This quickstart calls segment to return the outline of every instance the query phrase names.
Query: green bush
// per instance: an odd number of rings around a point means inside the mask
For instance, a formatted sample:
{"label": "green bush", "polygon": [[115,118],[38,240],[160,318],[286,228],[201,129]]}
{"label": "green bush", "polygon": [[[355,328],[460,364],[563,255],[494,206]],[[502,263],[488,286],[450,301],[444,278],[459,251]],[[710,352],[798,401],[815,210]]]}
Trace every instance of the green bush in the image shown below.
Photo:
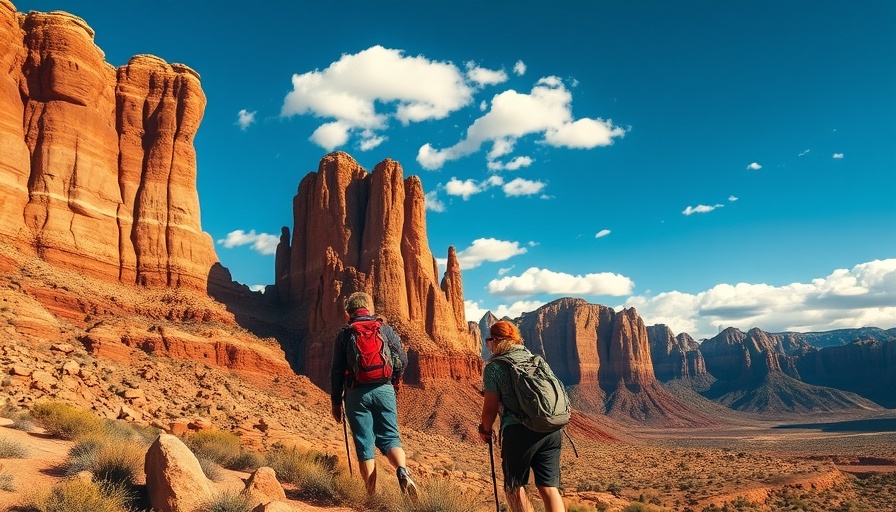
{"label": "green bush", "polygon": [[64,481],[47,492],[36,496],[32,496],[27,505],[27,509],[36,512],[115,512],[130,511],[130,495],[124,486],[105,485],[78,478],[72,478]]}
{"label": "green bush", "polygon": [[20,459],[28,457],[28,449],[20,442],[5,438],[0,438],[0,459]]}
{"label": "green bush", "polygon": [[68,440],[73,440],[79,437],[91,434],[97,434],[103,431],[103,421],[92,413],[61,402],[44,402],[33,405],[31,413],[34,418],[50,435]]}

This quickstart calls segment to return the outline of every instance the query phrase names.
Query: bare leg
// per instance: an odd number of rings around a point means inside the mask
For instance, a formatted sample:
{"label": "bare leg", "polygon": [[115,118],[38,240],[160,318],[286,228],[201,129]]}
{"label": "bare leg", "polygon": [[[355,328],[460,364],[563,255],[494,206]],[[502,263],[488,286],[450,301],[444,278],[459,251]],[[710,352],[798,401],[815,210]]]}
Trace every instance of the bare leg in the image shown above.
{"label": "bare leg", "polygon": [[395,469],[406,466],[406,456],[405,452],[402,447],[393,447],[385,454],[390,463],[393,467]]}
{"label": "bare leg", "polygon": [[510,509],[513,512],[533,512],[534,510],[529,500],[524,486],[520,486],[512,489],[505,487],[505,494],[507,498]]}
{"label": "bare leg", "polygon": [[566,509],[558,488],[554,487],[546,487],[538,486],[538,491],[542,499],[545,508],[545,512],[565,512]]}
{"label": "bare leg", "polygon": [[363,481],[365,484],[368,495],[374,495],[376,491],[376,467],[374,458],[363,461],[358,461],[359,467],[359,471]]}

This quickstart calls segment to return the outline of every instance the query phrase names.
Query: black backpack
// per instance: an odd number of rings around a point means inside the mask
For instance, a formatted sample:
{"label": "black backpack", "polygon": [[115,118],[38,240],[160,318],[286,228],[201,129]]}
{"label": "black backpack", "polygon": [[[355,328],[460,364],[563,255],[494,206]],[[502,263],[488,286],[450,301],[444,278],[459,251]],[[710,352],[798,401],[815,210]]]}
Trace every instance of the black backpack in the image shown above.
{"label": "black backpack", "polygon": [[512,385],[521,410],[509,409],[512,414],[531,430],[538,432],[552,432],[562,429],[570,421],[570,404],[564,386],[554,374],[547,363],[541,356],[532,354],[526,349],[491,357],[490,361],[499,362],[509,369]]}

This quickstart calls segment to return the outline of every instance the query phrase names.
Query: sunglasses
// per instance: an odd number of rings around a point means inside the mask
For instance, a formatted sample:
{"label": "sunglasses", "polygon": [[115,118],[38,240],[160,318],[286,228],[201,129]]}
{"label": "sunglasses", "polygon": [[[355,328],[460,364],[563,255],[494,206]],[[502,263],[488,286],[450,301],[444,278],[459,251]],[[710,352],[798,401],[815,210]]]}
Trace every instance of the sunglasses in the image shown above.
{"label": "sunglasses", "polygon": [[491,337],[487,337],[485,340],[486,342],[490,342],[495,341],[495,338]]}

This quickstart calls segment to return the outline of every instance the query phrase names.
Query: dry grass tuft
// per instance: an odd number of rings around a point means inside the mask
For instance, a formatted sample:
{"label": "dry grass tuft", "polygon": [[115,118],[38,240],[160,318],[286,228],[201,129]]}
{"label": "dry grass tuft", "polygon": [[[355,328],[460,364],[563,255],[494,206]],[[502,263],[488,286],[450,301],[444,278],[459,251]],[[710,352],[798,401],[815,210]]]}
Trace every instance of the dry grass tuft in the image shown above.
{"label": "dry grass tuft", "polygon": [[28,454],[27,448],[21,443],[12,439],[0,438],[0,459],[20,459],[27,458]]}
{"label": "dry grass tuft", "polygon": [[78,441],[70,450],[65,466],[67,475],[73,475],[86,470],[93,474],[95,479],[104,483],[124,485],[131,485],[141,478],[143,471],[143,464],[148,446],[110,437],[89,437]]}
{"label": "dry grass tuft", "polygon": [[36,512],[120,512],[132,510],[129,503],[131,498],[127,490],[123,486],[107,485],[78,478],[66,480],[44,493],[39,493],[31,496],[25,506],[26,510]]}
{"label": "dry grass tuft", "polygon": [[246,495],[232,491],[225,491],[214,496],[200,505],[196,512],[251,512],[253,509],[252,503]]}
{"label": "dry grass tuft", "polygon": [[83,436],[102,433],[104,427],[103,421],[91,412],[78,408],[62,402],[43,402],[34,405],[31,412],[38,424],[44,428],[49,435],[67,440],[73,440]]}
{"label": "dry grass tuft", "polygon": [[187,435],[183,439],[184,443],[187,445],[197,458],[210,460],[222,466],[228,467],[230,463],[240,457],[241,453],[239,436],[230,432],[219,430],[206,430]]}

